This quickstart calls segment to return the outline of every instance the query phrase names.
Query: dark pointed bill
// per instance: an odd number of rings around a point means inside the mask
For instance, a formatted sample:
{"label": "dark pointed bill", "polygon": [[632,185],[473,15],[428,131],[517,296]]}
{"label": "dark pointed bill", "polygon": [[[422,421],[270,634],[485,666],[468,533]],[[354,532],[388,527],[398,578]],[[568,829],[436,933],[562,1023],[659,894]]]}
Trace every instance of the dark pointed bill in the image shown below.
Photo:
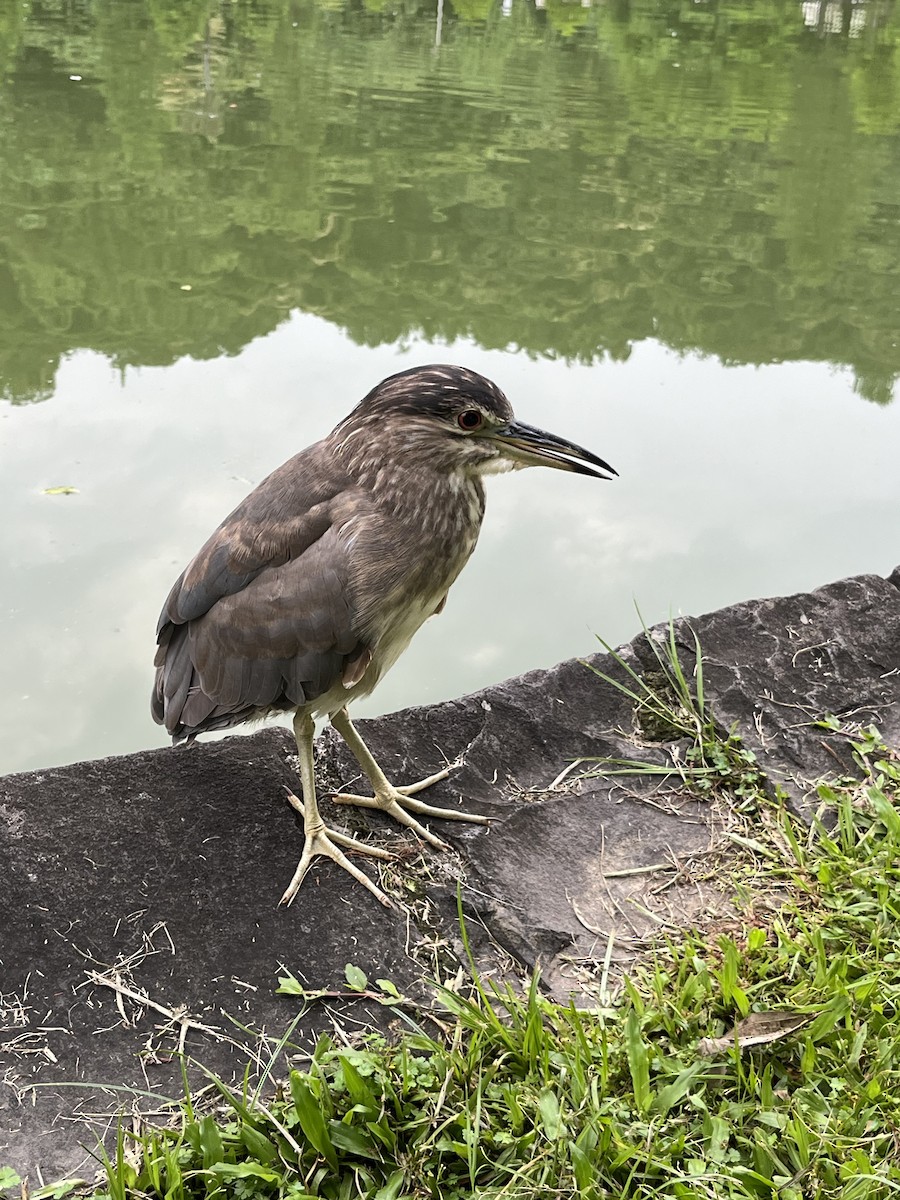
{"label": "dark pointed bill", "polygon": [[512,422],[493,431],[491,436],[503,446],[508,457],[523,465],[541,465],[606,479],[616,476],[617,472],[605,461],[587,450],[571,442],[540,429],[518,422]]}

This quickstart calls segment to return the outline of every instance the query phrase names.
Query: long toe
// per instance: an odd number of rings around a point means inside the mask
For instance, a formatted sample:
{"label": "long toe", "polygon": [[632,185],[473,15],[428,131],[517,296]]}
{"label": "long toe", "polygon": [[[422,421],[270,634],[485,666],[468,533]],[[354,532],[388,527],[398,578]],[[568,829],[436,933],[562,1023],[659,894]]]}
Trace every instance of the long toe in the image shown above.
{"label": "long toe", "polygon": [[[445,851],[449,849],[449,845],[440,839],[405,810],[409,799],[396,789],[392,789],[390,794],[381,793],[377,796],[365,796],[343,793],[335,794],[331,798],[335,804],[345,804],[382,811],[413,831],[421,838],[437,849]],[[442,810],[433,810],[438,813]]]}
{"label": "long toe", "polygon": [[[489,825],[491,818],[461,810],[432,806],[413,798],[414,794],[449,775],[449,771],[444,771],[417,783],[381,790],[371,797],[348,793],[340,793],[332,795],[333,802],[361,807],[379,809],[393,816],[402,823],[412,828],[434,844],[433,837],[422,833],[423,827],[418,823],[406,819],[406,814],[413,812],[427,817]],[[405,815],[399,815],[398,811],[406,810]]]}
{"label": "long toe", "polygon": [[[463,810],[445,808],[432,806],[411,798],[412,794],[409,788],[403,787],[396,789],[400,794],[398,802],[404,809],[424,815],[450,820],[480,824],[487,824],[491,823],[491,818],[480,814],[470,813]],[[411,785],[412,791],[418,790],[418,785]]]}
{"label": "long toe", "polygon": [[[316,831],[306,834],[303,852],[291,880],[279,903],[283,905],[290,905],[294,900],[315,857],[322,856],[330,859],[342,868],[361,884],[386,908],[394,908],[393,904],[383,891],[363,872],[350,861],[340,848],[341,845],[388,861],[394,857],[389,852],[370,846],[320,825]],[[293,807],[303,813],[303,802],[291,793],[289,799]]]}
{"label": "long toe", "polygon": [[[325,827],[324,832],[333,843],[366,855],[387,861],[394,860],[397,856],[388,851],[368,843],[363,843],[352,837]],[[286,787],[288,802],[305,820],[305,809],[302,799]]]}

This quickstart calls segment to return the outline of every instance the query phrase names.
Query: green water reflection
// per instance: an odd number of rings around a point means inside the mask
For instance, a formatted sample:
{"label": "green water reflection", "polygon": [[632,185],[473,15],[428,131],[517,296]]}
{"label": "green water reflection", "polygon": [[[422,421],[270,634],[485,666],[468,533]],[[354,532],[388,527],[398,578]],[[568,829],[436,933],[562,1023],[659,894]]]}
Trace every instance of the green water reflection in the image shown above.
{"label": "green water reflection", "polygon": [[899,373],[897,279],[900,256],[900,14],[893,4],[746,2],[546,4],[445,0],[440,22],[432,6],[410,2],[139,0],[50,0],[3,6],[0,22],[0,395],[17,402],[48,397],[61,358],[77,347],[95,348],[123,367],[233,354],[297,310],[323,317],[368,346],[419,335],[589,362],[604,355],[623,359],[645,337],[740,364],[819,359],[851,368],[859,395],[886,403]]}

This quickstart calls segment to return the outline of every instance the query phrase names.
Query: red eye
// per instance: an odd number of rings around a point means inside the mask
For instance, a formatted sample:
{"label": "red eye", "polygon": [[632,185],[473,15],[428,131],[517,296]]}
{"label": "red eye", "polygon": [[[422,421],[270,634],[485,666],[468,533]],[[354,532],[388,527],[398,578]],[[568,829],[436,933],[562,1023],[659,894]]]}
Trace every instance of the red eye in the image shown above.
{"label": "red eye", "polygon": [[476,430],[483,424],[483,416],[481,412],[477,410],[466,410],[458,414],[457,420],[459,427],[463,430],[469,432]]}

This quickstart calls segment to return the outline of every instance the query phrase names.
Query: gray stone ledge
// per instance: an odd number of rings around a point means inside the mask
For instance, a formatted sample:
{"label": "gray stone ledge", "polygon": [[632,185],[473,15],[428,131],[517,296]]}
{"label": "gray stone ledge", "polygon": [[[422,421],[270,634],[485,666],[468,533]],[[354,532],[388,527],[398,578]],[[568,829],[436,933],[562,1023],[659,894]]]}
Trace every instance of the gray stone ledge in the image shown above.
{"label": "gray stone ledge", "polygon": [[[227,1019],[278,1037],[298,1012],[297,1001],[273,994],[282,963],[310,987],[339,988],[347,961],[414,991],[423,971],[413,953],[418,937],[436,933],[383,908],[329,863],[314,868],[290,910],[276,904],[300,852],[302,831],[284,799],[286,783],[296,788],[290,734],[275,728],[183,749],[154,751],[0,778],[0,844],[4,881],[0,904],[0,1161],[37,1181],[71,1173],[91,1177],[96,1165],[87,1152],[124,1099],[121,1092],[62,1086],[87,1082],[177,1097],[181,1084],[177,1061],[165,1061],[178,1039],[163,1017],[92,981],[89,972],[117,968],[122,982],[245,1043],[253,1039]],[[573,759],[599,755],[664,762],[663,749],[634,739],[631,707],[623,695],[575,660],[445,703],[360,724],[389,777],[402,784],[459,758],[461,766],[428,796],[435,805],[463,805],[496,818],[489,828],[441,823],[441,831],[466,862],[465,904],[476,944],[493,942],[530,967],[540,960],[549,988],[562,993],[591,973],[617,937],[641,937],[662,920],[687,924],[704,919],[710,897],[682,870],[665,889],[639,869],[702,854],[714,833],[715,814],[694,798],[661,793],[653,780],[587,779],[546,791]],[[888,579],[865,574],[798,596],[748,602],[675,624],[678,644],[690,665],[695,631],[703,648],[706,701],[721,727],[736,725],[772,780],[807,817],[809,781],[850,767],[844,740],[810,724],[825,713],[879,726],[887,740],[900,744],[900,567]],[[300,1054],[336,1017],[348,1031],[386,1021],[384,1008],[359,1001],[305,1012],[287,1054]],[[454,938],[456,885],[440,857],[428,854],[433,919],[449,944]],[[241,1076],[247,1053],[190,1028],[186,1050],[223,1077]],[[357,775],[337,737],[329,730],[318,742],[322,791]],[[360,810],[335,809],[324,801],[326,820],[369,826],[385,844],[398,839],[394,824]],[[637,667],[649,660],[643,635],[620,652]],[[610,656],[595,655],[585,661],[614,676],[622,670]]]}

